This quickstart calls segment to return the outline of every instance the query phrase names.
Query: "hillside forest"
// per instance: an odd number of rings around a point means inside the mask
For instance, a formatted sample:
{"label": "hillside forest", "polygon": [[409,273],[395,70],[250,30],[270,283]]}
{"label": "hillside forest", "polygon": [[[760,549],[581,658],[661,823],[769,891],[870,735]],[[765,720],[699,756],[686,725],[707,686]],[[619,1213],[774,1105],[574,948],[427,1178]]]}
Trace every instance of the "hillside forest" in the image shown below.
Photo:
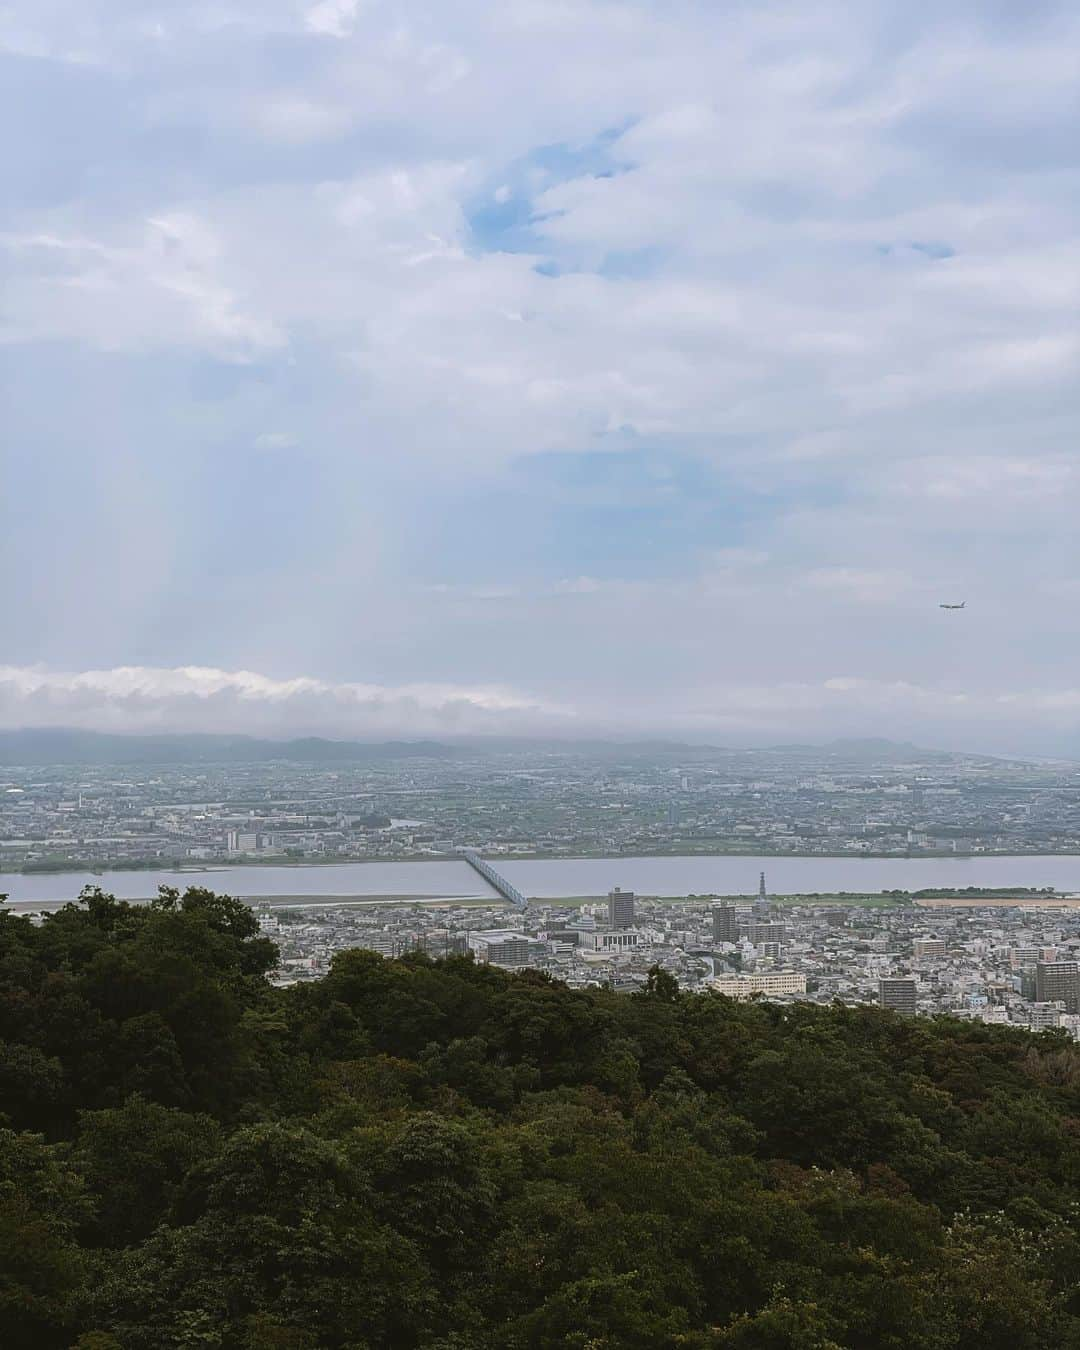
{"label": "hillside forest", "polygon": [[463,957],[386,959],[361,949],[338,954],[324,978],[279,988],[268,980],[278,955],[245,903],[195,887],[134,906],[94,889],[38,922],[0,909],[0,1345],[6,1350],[734,1350],[1080,1350],[1080,1048],[1060,1032],[1031,1034],[947,1018],[901,1018],[874,1008],[733,1002],[716,994],[685,993],[659,968],[641,993],[572,989],[538,972],[508,973]]}

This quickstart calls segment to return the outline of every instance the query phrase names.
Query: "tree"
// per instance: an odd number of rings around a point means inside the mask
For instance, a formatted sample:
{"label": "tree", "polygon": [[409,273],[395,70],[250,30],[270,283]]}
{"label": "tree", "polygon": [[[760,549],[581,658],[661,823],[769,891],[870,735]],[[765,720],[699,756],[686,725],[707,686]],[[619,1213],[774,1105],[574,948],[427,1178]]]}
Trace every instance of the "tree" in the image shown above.
{"label": "tree", "polygon": [[835,1328],[835,1321],[814,1303],[796,1302],[780,1295],[758,1313],[741,1317],[721,1332],[716,1341],[716,1345],[733,1350],[845,1350],[831,1333]]}
{"label": "tree", "polygon": [[677,978],[658,965],[654,965],[648,971],[647,982],[644,992],[647,997],[670,1003],[677,1001],[679,994],[679,986]]}
{"label": "tree", "polygon": [[0,1129],[0,1346],[32,1350],[276,1350],[563,1350],[1080,1350],[1080,1164],[1077,1160],[1080,1078],[1067,1042],[946,1019],[897,1019],[871,1009],[745,1003],[682,991],[659,969],[639,996],[570,988],[538,972],[511,974],[461,958],[385,960],[367,951],[340,954],[326,979],[279,990],[264,978],[269,955],[246,905],[197,888],[134,907],[94,889],[37,925],[0,911],[0,1112],[24,1130]]}
{"label": "tree", "polygon": [[98,1198],[96,1214],[89,1230],[95,1240],[109,1247],[129,1246],[143,1240],[165,1219],[185,1177],[197,1164],[204,1164],[221,1150],[222,1128],[207,1115],[194,1115],[157,1104],[135,1095],[116,1108],[80,1113],[78,1133],[70,1154],[71,1162]]}
{"label": "tree", "polygon": [[77,1241],[77,1232],[92,1213],[82,1180],[64,1166],[56,1151],[39,1136],[0,1129],[0,1344],[7,1350],[50,1350],[69,1346],[83,1305],[89,1264]]}
{"label": "tree", "polygon": [[177,1350],[195,1343],[228,1346],[278,1345],[292,1349],[347,1350],[362,1345],[415,1346],[431,1314],[430,1279],[412,1245],[372,1216],[370,1189],[339,1147],[302,1130],[264,1125],[238,1130],[217,1157],[192,1171],[175,1204],[173,1224],[160,1228],[140,1246],[122,1253],[98,1303],[99,1323],[114,1331],[130,1350]]}

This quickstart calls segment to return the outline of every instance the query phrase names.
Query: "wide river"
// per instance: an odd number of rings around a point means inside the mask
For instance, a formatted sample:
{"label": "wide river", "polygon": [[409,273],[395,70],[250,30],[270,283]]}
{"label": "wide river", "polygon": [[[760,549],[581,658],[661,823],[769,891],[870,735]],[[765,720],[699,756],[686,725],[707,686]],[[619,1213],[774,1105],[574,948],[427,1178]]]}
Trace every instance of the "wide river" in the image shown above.
{"label": "wide river", "polygon": [[[1080,855],[907,858],[700,856],[637,857],[503,861],[491,859],[495,867],[527,896],[541,898],[599,896],[616,886],[646,895],[751,894],[757,890],[759,872],[765,870],[769,889],[778,893],[848,892],[873,893],[888,889],[914,890],[931,887],[1053,887],[1062,892],[1080,891]],[[388,862],[218,867],[205,870],[0,875],[0,893],[7,892],[13,905],[28,906],[74,899],[83,885],[94,884],[126,900],[152,897],[160,884],[181,887],[195,883],[251,900],[280,898],[485,897],[495,894],[465,862],[436,860],[429,862]]]}

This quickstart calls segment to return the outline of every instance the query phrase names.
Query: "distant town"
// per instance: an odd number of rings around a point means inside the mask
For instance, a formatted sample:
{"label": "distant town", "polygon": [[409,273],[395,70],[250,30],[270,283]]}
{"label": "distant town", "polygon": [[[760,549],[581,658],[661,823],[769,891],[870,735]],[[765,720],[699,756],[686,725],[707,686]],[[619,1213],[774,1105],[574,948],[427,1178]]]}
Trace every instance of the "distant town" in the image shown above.
{"label": "distant town", "polygon": [[828,746],[729,752],[688,746],[469,748],[425,746],[415,753],[336,761],[278,759],[246,763],[0,764],[0,867],[7,871],[134,867],[213,862],[400,860],[452,856],[471,846],[490,857],[587,857],[718,854],[915,857],[955,854],[1080,853],[1080,764],[1046,764],[927,752],[883,742],[851,742]]}

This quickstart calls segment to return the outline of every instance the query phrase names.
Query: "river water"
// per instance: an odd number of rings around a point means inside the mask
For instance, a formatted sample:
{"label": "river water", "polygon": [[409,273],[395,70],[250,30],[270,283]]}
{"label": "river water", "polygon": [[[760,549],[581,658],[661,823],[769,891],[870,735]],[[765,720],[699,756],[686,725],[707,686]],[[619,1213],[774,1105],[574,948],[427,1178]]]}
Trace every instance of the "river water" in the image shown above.
{"label": "river water", "polygon": [[[647,895],[755,894],[760,871],[765,870],[769,889],[778,893],[848,892],[873,893],[888,889],[914,890],[931,887],[1053,887],[1062,892],[1080,891],[1080,855],[907,858],[711,856],[489,861],[528,897],[549,898],[603,895],[615,886]],[[126,900],[152,897],[160,884],[182,887],[193,883],[249,899],[293,897],[487,897],[495,894],[466,863],[452,859],[426,862],[387,862],[219,867],[206,870],[0,875],[0,893],[8,892],[13,906],[28,906],[74,899],[83,885],[94,884]]]}

